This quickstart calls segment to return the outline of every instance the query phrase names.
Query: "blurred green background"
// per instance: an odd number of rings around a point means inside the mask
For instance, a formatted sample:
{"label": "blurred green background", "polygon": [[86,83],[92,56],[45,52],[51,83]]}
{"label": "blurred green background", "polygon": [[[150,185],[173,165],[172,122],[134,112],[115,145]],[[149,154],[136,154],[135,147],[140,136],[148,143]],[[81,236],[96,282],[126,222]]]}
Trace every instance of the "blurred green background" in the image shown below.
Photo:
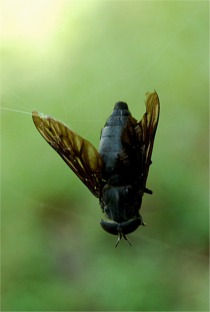
{"label": "blurred green background", "polygon": [[[208,165],[208,91],[209,87],[208,76],[208,1],[42,1],[2,1],[2,34],[1,51],[2,61],[1,158],[2,242],[1,248],[2,266],[2,311],[81,311],[85,310],[112,311],[208,311]],[[116,237],[105,233],[99,225],[102,214],[97,200],[42,138],[32,123],[31,111],[35,109],[63,121],[98,147],[100,132],[115,103],[120,100],[126,101],[134,117],[140,120],[145,110],[145,92],[155,90],[159,93],[161,104],[161,113],[147,186],[153,190],[153,195],[144,195],[141,212],[147,225],[128,236],[133,244],[132,248],[123,240],[115,250]]]}

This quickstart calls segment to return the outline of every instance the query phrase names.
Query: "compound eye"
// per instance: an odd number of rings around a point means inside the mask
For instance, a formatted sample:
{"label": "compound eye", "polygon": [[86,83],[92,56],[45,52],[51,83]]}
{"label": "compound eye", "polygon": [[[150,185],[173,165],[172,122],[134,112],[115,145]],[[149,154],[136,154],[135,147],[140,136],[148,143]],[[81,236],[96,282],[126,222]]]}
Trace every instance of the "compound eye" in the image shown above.
{"label": "compound eye", "polygon": [[103,229],[107,232],[114,235],[118,235],[119,231],[118,230],[119,224],[115,223],[102,220],[101,219],[100,223]]}
{"label": "compound eye", "polygon": [[142,220],[140,218],[136,219],[130,220],[126,222],[124,222],[120,224],[121,232],[124,235],[126,235],[133,232],[134,231],[142,224]]}
{"label": "compound eye", "polygon": [[143,224],[141,218],[137,218],[139,219],[133,219],[125,222],[119,223],[110,222],[102,220],[100,222],[101,225],[104,230],[109,233],[114,235],[118,235],[118,234],[122,235],[126,235],[134,231],[142,224]]}

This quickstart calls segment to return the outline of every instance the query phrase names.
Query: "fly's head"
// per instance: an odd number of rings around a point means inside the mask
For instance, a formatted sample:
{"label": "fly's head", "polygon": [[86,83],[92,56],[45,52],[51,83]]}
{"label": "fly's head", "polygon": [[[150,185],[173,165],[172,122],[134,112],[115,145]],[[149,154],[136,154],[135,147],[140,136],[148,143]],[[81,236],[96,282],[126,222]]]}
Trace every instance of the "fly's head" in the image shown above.
{"label": "fly's head", "polygon": [[127,185],[125,186],[110,185],[106,185],[103,190],[102,195],[100,202],[104,213],[108,220],[101,220],[100,224],[105,231],[109,233],[114,235],[118,235],[118,239],[116,244],[116,248],[122,237],[131,245],[126,235],[131,233],[136,230],[139,226],[144,224],[140,215],[138,211],[139,211],[141,204],[141,196],[137,195],[134,191],[132,187]]}
{"label": "fly's head", "polygon": [[117,247],[121,239],[123,238],[128,241],[129,245],[132,246],[129,240],[126,236],[126,235],[131,233],[137,229],[140,225],[145,225],[140,215],[138,218],[129,220],[125,222],[120,223],[102,220],[100,222],[101,225],[104,230],[109,233],[114,235],[118,235],[118,238],[115,247]]}

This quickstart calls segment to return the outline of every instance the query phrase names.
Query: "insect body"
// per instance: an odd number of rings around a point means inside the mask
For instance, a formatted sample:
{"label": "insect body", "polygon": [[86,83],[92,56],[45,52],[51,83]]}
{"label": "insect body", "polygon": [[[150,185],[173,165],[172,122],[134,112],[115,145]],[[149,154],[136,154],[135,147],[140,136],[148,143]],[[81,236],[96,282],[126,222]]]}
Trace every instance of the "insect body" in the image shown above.
{"label": "insect body", "polygon": [[139,212],[142,201],[142,197],[144,193],[153,193],[146,186],[146,182],[151,161],[152,150],[159,117],[159,101],[157,93],[155,92],[147,95],[146,104],[146,112],[139,122],[133,118],[126,103],[122,102],[116,103],[112,114],[108,119],[101,133],[99,151],[89,142],[78,135],[62,123],[48,116],[34,112],[32,115],[35,126],[48,143],[52,146],[74,172],[99,200],[102,210],[108,220],[101,220],[100,224],[104,230],[111,234],[118,235],[117,245],[122,237],[128,241],[126,235],[136,230],[141,225],[145,225]]}

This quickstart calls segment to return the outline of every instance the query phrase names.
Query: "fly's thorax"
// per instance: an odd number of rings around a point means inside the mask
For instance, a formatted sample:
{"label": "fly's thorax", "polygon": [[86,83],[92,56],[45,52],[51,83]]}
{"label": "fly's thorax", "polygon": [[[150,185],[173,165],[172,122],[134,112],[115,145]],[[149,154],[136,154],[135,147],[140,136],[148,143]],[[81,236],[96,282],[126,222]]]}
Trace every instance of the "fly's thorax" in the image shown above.
{"label": "fly's thorax", "polygon": [[138,192],[137,193],[131,185],[122,184],[123,182],[118,175],[116,175],[109,179],[107,184],[104,187],[102,191],[102,195],[100,199],[101,206],[107,218],[114,221],[119,223],[124,222],[130,219],[139,217],[139,211],[141,204],[141,197]]}

